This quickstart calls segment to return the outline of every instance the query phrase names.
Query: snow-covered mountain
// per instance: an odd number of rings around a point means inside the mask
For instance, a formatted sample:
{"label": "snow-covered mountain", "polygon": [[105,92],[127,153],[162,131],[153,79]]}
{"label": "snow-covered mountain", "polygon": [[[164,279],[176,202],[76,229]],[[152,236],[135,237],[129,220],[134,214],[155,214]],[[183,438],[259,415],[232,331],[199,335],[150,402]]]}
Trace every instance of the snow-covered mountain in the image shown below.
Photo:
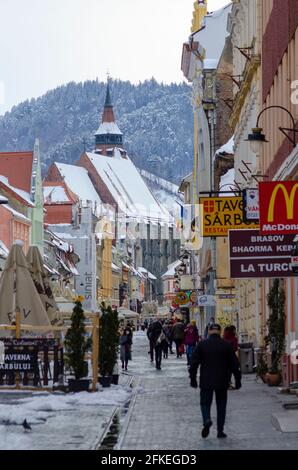
{"label": "snow-covered mountain", "polygon": [[[192,111],[190,101],[190,90],[187,84],[173,84],[169,85],[159,84],[153,79],[135,85],[119,80],[111,81],[111,91],[117,123],[124,135],[125,147],[137,167],[179,184],[180,179],[192,169],[193,130]],[[83,83],[70,83],[48,92],[42,97],[21,103],[3,116],[0,116],[0,151],[13,151],[28,150],[33,148],[35,138],[39,137],[41,145],[43,173],[52,161],[72,163],[78,160],[84,149],[92,150],[94,146],[94,134],[99,125],[106,92],[106,84],[98,81],[88,81]]]}

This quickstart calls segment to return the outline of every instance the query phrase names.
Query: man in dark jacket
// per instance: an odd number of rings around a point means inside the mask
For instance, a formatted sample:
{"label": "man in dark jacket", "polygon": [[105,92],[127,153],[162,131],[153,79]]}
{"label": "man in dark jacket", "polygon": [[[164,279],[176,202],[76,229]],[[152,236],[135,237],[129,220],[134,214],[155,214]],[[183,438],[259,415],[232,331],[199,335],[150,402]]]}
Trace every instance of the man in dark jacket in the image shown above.
{"label": "man in dark jacket", "polygon": [[202,437],[207,439],[212,424],[210,412],[213,398],[213,394],[215,391],[217,410],[217,438],[225,438],[224,427],[226,414],[227,396],[231,374],[234,375],[237,390],[241,388],[241,373],[239,363],[235,354],[230,344],[223,340],[220,335],[221,331],[220,325],[216,324],[211,324],[209,330],[209,339],[198,344],[198,345],[192,356],[190,370],[191,386],[198,389],[197,378],[198,367],[200,367],[201,410],[204,426],[202,432]]}
{"label": "man in dark jacket", "polygon": [[173,326],[172,332],[173,336],[173,339],[176,345],[176,350],[177,358],[183,357],[182,356],[180,349],[184,339],[184,334],[185,326],[181,320],[178,320]]}
{"label": "man in dark jacket", "polygon": [[156,320],[149,326],[147,335],[149,339],[150,344],[151,362],[153,362],[153,354],[152,347],[155,353],[156,368],[157,370],[161,370],[162,351],[162,342],[158,340],[160,339],[161,334],[163,330],[161,322],[158,320]]}

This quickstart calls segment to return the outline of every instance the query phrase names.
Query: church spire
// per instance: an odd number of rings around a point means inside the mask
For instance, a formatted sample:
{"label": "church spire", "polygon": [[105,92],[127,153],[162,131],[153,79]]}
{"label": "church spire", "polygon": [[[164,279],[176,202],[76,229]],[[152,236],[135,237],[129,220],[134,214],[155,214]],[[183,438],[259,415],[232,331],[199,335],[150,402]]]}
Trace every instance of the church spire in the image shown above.
{"label": "church spire", "polygon": [[123,147],[123,135],[116,123],[114,114],[109,81],[108,81],[104,106],[102,117],[102,121],[95,135],[95,149],[104,152],[111,149],[118,147]]}
{"label": "church spire", "polygon": [[106,92],[106,95],[105,100],[104,109],[102,117],[102,123],[109,122],[115,122],[115,116],[114,116],[112,100],[111,101],[110,86],[108,81]]}

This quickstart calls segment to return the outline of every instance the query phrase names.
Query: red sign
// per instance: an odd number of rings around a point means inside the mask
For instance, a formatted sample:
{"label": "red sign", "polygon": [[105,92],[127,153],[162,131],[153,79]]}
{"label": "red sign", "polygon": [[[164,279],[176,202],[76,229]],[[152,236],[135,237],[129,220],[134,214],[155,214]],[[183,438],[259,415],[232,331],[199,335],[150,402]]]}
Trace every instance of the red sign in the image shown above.
{"label": "red sign", "polygon": [[268,235],[266,236],[260,235],[258,230],[234,230],[229,232],[230,260],[230,279],[247,279],[270,278],[286,278],[296,276],[295,272],[292,267],[292,255],[295,244],[293,235]]}
{"label": "red sign", "polygon": [[265,182],[259,184],[260,225],[260,233],[267,235],[272,234],[298,234],[298,181],[278,181],[276,182]]}

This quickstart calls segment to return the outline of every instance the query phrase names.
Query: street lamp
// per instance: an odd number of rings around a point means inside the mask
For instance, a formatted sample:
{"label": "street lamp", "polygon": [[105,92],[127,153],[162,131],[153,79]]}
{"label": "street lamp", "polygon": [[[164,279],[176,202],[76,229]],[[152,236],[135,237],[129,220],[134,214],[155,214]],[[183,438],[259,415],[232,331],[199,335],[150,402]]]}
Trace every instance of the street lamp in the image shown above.
{"label": "street lamp", "polygon": [[[285,128],[280,126],[279,129],[287,138],[293,145],[293,148],[295,148],[297,144],[296,134],[298,131],[296,128],[295,120],[293,116],[289,110],[284,107],[275,105],[264,108],[259,114],[257,120],[256,127],[252,129],[252,133],[248,135],[248,138],[246,139],[250,144],[252,152],[256,154],[260,154],[264,143],[267,143],[266,136],[262,133],[263,129],[259,125],[262,114],[266,111],[270,109],[280,109],[286,112],[290,116],[292,123],[292,128]],[[294,138],[293,138],[286,132],[294,132]]]}

